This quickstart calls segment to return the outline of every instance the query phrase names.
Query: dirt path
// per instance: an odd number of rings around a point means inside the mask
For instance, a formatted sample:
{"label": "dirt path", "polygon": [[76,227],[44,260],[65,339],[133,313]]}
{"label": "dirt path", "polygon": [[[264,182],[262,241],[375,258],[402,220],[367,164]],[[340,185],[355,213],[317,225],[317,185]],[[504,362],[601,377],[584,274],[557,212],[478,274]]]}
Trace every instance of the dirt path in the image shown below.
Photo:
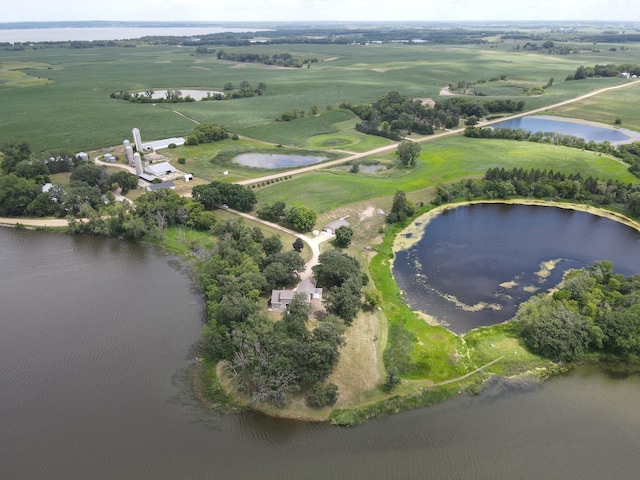
{"label": "dirt path", "polygon": [[5,226],[13,226],[20,225],[30,227],[67,227],[69,222],[65,219],[55,218],[16,218],[0,217],[0,225]]}

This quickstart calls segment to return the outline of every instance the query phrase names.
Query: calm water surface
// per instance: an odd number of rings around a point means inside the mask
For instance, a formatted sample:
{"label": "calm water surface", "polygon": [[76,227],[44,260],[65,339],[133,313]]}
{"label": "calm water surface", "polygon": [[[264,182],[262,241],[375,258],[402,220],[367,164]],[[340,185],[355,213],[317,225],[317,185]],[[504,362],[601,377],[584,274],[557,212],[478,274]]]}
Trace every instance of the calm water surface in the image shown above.
{"label": "calm water surface", "polygon": [[621,142],[631,142],[630,136],[618,130],[574,122],[569,119],[564,120],[532,116],[526,116],[496,124],[492,127],[499,128],[520,129],[534,132],[554,132],[573,136],[584,139],[588,142],[592,140],[597,143],[608,141],[612,143]]}
{"label": "calm water surface", "polygon": [[[513,316],[518,305],[533,294],[543,292],[557,285],[568,268],[581,268],[599,260],[612,260],[616,271],[627,275],[640,273],[640,232],[609,219],[574,210],[537,206],[492,204],[477,204],[452,209],[433,219],[425,228],[423,238],[410,249],[397,254],[394,264],[394,275],[408,302],[414,309],[423,311],[446,323],[456,332],[465,332],[475,327],[502,322]],[[549,261],[554,268],[548,270]]]}
{"label": "calm water surface", "polygon": [[212,414],[193,401],[188,384],[194,355],[189,350],[198,338],[201,325],[201,298],[191,290],[182,263],[153,249],[112,239],[49,234],[0,228],[0,478],[13,480],[130,479],[140,480],[213,479],[450,479],[573,479],[636,478],[640,457],[639,375],[586,369],[539,385],[492,382],[481,396],[458,398],[444,404],[391,416],[351,429],[271,419],[249,413],[225,416]]}
{"label": "calm water surface", "polygon": [[323,156],[297,155],[289,154],[272,154],[246,153],[234,157],[233,162],[242,165],[257,168],[261,168],[270,169],[275,168],[296,167],[317,164],[328,159]]}

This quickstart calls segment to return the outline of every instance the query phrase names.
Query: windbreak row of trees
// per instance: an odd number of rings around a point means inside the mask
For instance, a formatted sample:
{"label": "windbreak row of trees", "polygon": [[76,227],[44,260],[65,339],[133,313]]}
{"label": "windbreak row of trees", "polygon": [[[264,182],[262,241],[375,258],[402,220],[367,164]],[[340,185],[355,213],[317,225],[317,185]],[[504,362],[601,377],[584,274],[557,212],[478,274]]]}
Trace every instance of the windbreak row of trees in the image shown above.
{"label": "windbreak row of trees", "polygon": [[640,357],[640,275],[626,277],[613,271],[613,263],[606,261],[600,261],[585,269],[569,273],[559,288],[551,295],[538,295],[521,305],[516,316],[521,337],[526,346],[535,352],[555,361],[573,361],[581,358],[588,353],[597,353],[623,360],[637,362]]}
{"label": "windbreak row of trees", "polygon": [[436,193],[433,203],[437,205],[454,201],[480,199],[505,199],[516,197],[562,200],[575,200],[602,206],[614,206],[625,214],[634,217],[640,216],[640,185],[622,183],[617,180],[595,178],[591,177],[583,178],[580,173],[572,174],[536,169],[527,170],[520,168],[509,169],[496,168],[488,170],[482,181],[469,179],[436,187]]}
{"label": "windbreak row of trees", "polygon": [[[303,59],[297,58],[289,53],[277,53],[269,55],[267,54],[240,52],[236,53],[232,52],[228,52],[223,50],[211,51],[213,49],[208,49],[206,53],[214,53],[219,60],[224,60],[245,63],[259,63],[267,65],[272,65],[284,67],[300,68],[306,65],[319,62],[317,58],[307,58]],[[201,46],[196,49],[196,53],[203,53]]]}

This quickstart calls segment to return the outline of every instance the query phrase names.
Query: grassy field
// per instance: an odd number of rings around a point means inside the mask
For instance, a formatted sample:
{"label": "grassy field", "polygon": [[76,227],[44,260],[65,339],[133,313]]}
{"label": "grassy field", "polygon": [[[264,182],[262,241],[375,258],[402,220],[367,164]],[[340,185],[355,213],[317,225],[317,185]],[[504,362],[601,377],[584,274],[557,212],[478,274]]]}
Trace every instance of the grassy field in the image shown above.
{"label": "grassy field", "polygon": [[[134,48],[100,47],[77,50],[57,47],[16,52],[0,51],[0,103],[4,106],[0,122],[0,144],[10,139],[26,139],[36,151],[57,148],[92,150],[121,143],[124,138],[131,138],[131,129],[137,126],[147,140],[187,134],[192,129],[194,121],[215,121],[238,133],[277,143],[314,147],[333,146],[350,140],[349,150],[364,151],[370,146],[353,142],[353,137],[312,140],[316,136],[335,134],[345,129],[334,122],[352,121],[344,111],[278,124],[274,121],[284,112],[299,108],[308,113],[313,104],[324,112],[328,104],[335,107],[341,102],[369,103],[392,89],[416,98],[437,98],[443,86],[463,80],[476,81],[507,74],[508,81],[493,94],[510,94],[522,85],[543,86],[552,76],[556,82],[540,97],[523,97],[527,108],[544,106],[597,88],[621,83],[617,78],[564,82],[564,78],[579,66],[610,63],[640,63],[640,51],[634,44],[625,50],[594,52],[557,56],[513,50],[515,41],[487,46],[407,45],[395,44],[369,45],[281,45],[242,47],[220,47],[230,52],[289,53],[302,58],[318,58],[311,68],[286,69],[258,64],[239,64],[219,60],[213,55],[198,55],[193,47],[141,46]],[[221,90],[227,81],[237,85],[244,79],[255,85],[264,81],[268,87],[264,96],[227,101],[183,103],[168,105],[135,104],[109,98],[110,92],[192,88],[208,91]]]}
{"label": "grassy field", "polygon": [[[398,190],[413,192],[429,188],[438,184],[468,177],[482,177],[488,168],[497,167],[511,168],[515,167],[547,169],[567,173],[580,173],[584,176],[591,176],[618,179],[625,182],[636,182],[636,178],[626,170],[626,166],[611,158],[571,148],[512,141],[477,139],[455,136],[424,143],[416,169],[405,169],[398,166],[375,174],[360,173],[356,174],[341,170],[321,170],[302,176],[297,176],[283,184],[278,184],[256,191],[260,203],[272,203],[276,201],[284,201],[288,203],[302,203],[320,212],[329,211],[343,205],[366,199],[391,196]],[[394,157],[390,154],[380,159],[389,162]],[[421,200],[415,194],[413,200]],[[421,201],[428,201],[426,196]]]}

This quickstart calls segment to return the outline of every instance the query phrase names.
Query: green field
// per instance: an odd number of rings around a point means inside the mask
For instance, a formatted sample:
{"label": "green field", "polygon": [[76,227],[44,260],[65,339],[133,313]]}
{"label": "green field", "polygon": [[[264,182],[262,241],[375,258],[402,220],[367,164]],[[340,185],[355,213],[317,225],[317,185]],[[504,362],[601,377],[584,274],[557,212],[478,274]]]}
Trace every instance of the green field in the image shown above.
{"label": "green field", "polygon": [[[627,171],[627,167],[615,159],[584,151],[563,147],[533,143],[496,140],[474,139],[458,136],[452,136],[424,143],[416,168],[407,169],[397,166],[386,171],[373,174],[360,173],[355,174],[342,170],[321,170],[301,176],[297,176],[283,184],[276,184],[256,192],[261,203],[272,203],[276,201],[284,201],[292,203],[302,203],[320,212],[329,211],[339,206],[362,200],[393,195],[398,190],[413,192],[429,188],[438,184],[468,177],[482,177],[488,168],[500,167],[509,168],[538,168],[563,172],[568,174],[580,172],[584,176],[618,179],[624,182],[636,182],[637,178]],[[413,200],[429,201],[425,194],[422,199],[414,194]],[[380,159],[389,160],[394,156],[390,154]]]}
{"label": "green field", "polygon": [[[558,56],[512,50],[516,42],[506,41],[491,46],[411,45],[396,44],[362,45],[260,45],[249,47],[218,47],[230,52],[289,53],[302,58],[319,58],[310,68],[283,68],[258,64],[241,64],[217,60],[216,55],[196,55],[194,47],[140,45],[136,48],[98,47],[86,49],[51,48],[0,52],[0,103],[4,107],[0,122],[0,144],[11,139],[27,139],[35,151],[57,148],[89,150],[120,144],[124,138],[131,138],[131,129],[137,126],[147,140],[187,134],[193,127],[193,122],[176,112],[200,122],[214,121],[237,133],[276,143],[318,148],[311,138],[344,130],[333,122],[354,121],[344,112],[331,112],[330,116],[308,117],[312,104],[322,112],[329,106],[336,107],[342,102],[367,103],[392,90],[417,98],[438,98],[441,89],[450,83],[484,80],[506,74],[508,81],[481,84],[494,94],[512,96],[521,85],[542,86],[553,76],[555,83],[540,97],[523,97],[527,108],[541,107],[599,88],[618,84],[625,80],[611,78],[566,82],[562,80],[579,66],[612,63],[640,63],[640,51],[635,44],[624,50],[592,52]],[[135,104],[109,98],[110,92],[155,89],[200,89],[219,92],[227,81],[237,85],[245,79],[255,86],[262,81],[269,87],[263,96],[222,101],[170,104]],[[279,124],[274,121],[280,114],[298,108],[308,113],[305,118]],[[364,151],[371,145],[343,137],[338,143],[349,141],[349,150]],[[11,81],[3,80],[3,75],[11,77]]]}

